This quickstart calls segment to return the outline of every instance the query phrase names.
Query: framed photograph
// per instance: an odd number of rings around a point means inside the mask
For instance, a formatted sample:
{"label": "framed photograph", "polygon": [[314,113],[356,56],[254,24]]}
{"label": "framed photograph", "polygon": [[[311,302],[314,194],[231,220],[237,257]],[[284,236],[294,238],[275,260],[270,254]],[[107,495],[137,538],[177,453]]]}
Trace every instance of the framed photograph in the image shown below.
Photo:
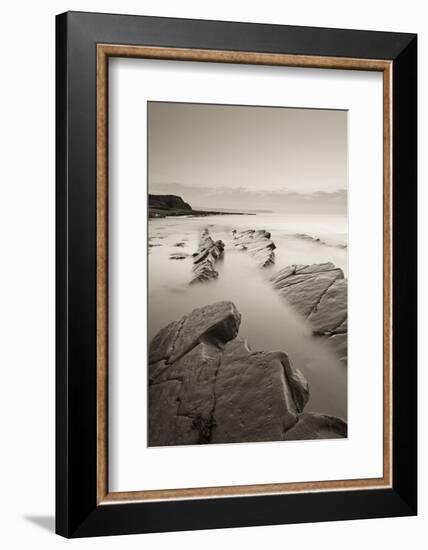
{"label": "framed photograph", "polygon": [[69,12],[56,17],[57,237],[56,508],[57,534],[74,537],[415,515],[417,510],[416,263],[416,97],[417,37],[410,34]]}

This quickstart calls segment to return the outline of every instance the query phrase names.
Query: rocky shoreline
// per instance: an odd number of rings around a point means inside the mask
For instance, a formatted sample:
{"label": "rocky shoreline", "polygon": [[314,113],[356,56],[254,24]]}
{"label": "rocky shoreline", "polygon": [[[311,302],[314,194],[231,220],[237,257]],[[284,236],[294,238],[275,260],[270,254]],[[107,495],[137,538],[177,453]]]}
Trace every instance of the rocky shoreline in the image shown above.
{"label": "rocky shoreline", "polygon": [[[230,215],[230,212],[224,211],[196,210],[192,208],[190,204],[186,203],[181,197],[174,195],[156,195],[148,194],[148,215],[149,219],[156,218],[163,218],[171,216],[201,217],[212,216]],[[254,214],[234,211],[233,215],[256,215]]]}
{"label": "rocky shoreline", "polygon": [[[252,351],[246,341],[238,337],[241,315],[232,301],[222,301],[195,309],[159,331],[150,344],[149,353],[149,446],[340,438],[347,437],[347,423],[340,418],[304,411],[310,389],[304,377],[291,363],[286,353],[275,351]],[[267,280],[284,300],[308,323],[315,337],[324,339],[345,366],[347,362],[347,281],[342,270],[330,262],[314,264],[294,264],[275,271]],[[182,250],[170,254],[171,259],[192,259],[192,274],[189,284],[213,281],[220,277],[215,265],[228,253],[225,243],[212,237],[206,227],[200,234],[197,251],[191,255]],[[275,245],[269,232],[264,230],[247,229],[242,231],[233,230],[230,245],[254,257],[256,267],[275,269]],[[181,241],[173,245],[181,250],[186,245]]]}
{"label": "rocky shoreline", "polygon": [[[293,264],[281,269],[271,277],[271,283],[281,296],[302,316],[311,324],[313,335],[325,338],[338,355],[341,362],[347,365],[347,281],[344,277],[343,271],[331,262],[300,265]],[[193,254],[193,277],[190,284],[218,279],[219,274],[215,267],[216,261],[224,256],[225,244],[222,240],[213,241],[208,229],[204,229],[199,238],[198,251]],[[268,231],[250,229],[241,231],[232,230],[233,239],[232,244],[237,248],[250,254],[255,259],[257,267],[262,268],[274,265],[276,247]],[[184,252],[170,253],[170,260],[183,260],[190,256]],[[185,243],[178,243],[174,246],[182,247]]]}
{"label": "rocky shoreline", "polygon": [[[315,264],[290,265],[282,268],[271,277],[272,285],[285,300],[302,316],[309,322],[314,335],[327,339],[330,346],[338,355],[341,362],[347,365],[347,281],[344,277],[343,271],[330,262]],[[215,268],[216,261],[224,256],[225,244],[222,240],[213,241],[207,228],[202,231],[199,240],[198,251],[193,254],[193,277],[189,284],[214,280],[220,275]],[[274,265],[276,247],[268,231],[250,229],[241,231],[232,230],[233,239],[232,244],[237,248],[250,254],[255,259],[257,267],[262,268]],[[190,255],[184,252],[170,253],[170,260],[185,260]],[[174,245],[181,247],[184,243]]]}
{"label": "rocky shoreline", "polygon": [[160,330],[151,343],[149,349],[149,446],[156,446],[273,441],[347,437],[347,424],[339,418],[318,414],[303,412],[309,397],[309,387],[304,377],[291,363],[285,352],[252,352],[245,340],[238,338],[241,316],[233,303],[227,300],[196,309]]}

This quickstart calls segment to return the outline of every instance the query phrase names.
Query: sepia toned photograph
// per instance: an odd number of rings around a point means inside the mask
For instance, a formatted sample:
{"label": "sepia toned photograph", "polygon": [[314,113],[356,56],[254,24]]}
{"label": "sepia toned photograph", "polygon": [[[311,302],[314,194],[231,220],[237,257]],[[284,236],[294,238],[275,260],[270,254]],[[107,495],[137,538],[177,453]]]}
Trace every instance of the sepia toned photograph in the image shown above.
{"label": "sepia toned photograph", "polygon": [[147,102],[148,186],[148,446],[243,443],[347,438],[347,414],[348,176],[348,111],[256,106]]}

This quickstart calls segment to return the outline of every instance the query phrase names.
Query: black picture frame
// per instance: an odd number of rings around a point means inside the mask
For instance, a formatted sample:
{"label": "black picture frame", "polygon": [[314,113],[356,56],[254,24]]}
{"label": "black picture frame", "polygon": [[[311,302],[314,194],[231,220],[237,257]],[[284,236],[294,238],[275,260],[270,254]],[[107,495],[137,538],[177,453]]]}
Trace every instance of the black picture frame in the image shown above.
{"label": "black picture frame", "polygon": [[[56,17],[56,449],[56,533],[66,537],[78,537],[280,524],[415,515],[417,511],[417,156],[417,36],[410,34],[119,15],[69,12]],[[105,506],[97,504],[97,473],[96,270],[96,207],[97,137],[96,100],[96,47],[99,43],[320,56],[392,61],[392,119],[392,193],[393,331],[393,435],[393,480],[391,488],[350,490],[150,502],[111,503]]]}

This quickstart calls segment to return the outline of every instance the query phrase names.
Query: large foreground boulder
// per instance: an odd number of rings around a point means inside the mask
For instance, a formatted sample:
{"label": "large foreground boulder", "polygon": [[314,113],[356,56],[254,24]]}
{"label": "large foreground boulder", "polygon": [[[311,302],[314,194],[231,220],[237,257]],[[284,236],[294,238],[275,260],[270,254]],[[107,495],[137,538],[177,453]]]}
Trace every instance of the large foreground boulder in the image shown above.
{"label": "large foreground boulder", "polygon": [[[149,445],[154,446],[211,443],[229,443],[285,440],[287,435],[298,423],[309,396],[308,384],[301,373],[293,367],[287,355],[281,352],[252,352],[245,340],[237,338],[241,317],[233,303],[224,301],[196,309],[162,329],[151,342],[149,350]],[[322,437],[325,432],[316,426],[310,438]]]}
{"label": "large foreground boulder", "polygon": [[282,297],[309,322],[315,335],[327,338],[329,343],[339,356],[342,362],[347,363],[347,281],[344,277],[343,271],[330,262],[308,265],[290,265],[279,271],[272,279],[272,284]]}
{"label": "large foreground boulder", "polygon": [[208,342],[214,346],[219,347],[237,336],[241,320],[241,316],[233,303],[229,301],[223,301],[193,310],[190,314],[183,316],[179,321],[174,321],[159,331],[150,343],[149,350],[149,363],[152,364],[162,360],[172,364],[182,356],[190,351],[200,343]]}
{"label": "large foreground boulder", "polygon": [[275,260],[275,255],[274,251],[276,247],[271,238],[271,234],[264,230],[259,230],[250,229],[242,231],[233,230],[233,243],[235,247],[248,252],[256,261],[258,266],[262,268],[274,264]]}

